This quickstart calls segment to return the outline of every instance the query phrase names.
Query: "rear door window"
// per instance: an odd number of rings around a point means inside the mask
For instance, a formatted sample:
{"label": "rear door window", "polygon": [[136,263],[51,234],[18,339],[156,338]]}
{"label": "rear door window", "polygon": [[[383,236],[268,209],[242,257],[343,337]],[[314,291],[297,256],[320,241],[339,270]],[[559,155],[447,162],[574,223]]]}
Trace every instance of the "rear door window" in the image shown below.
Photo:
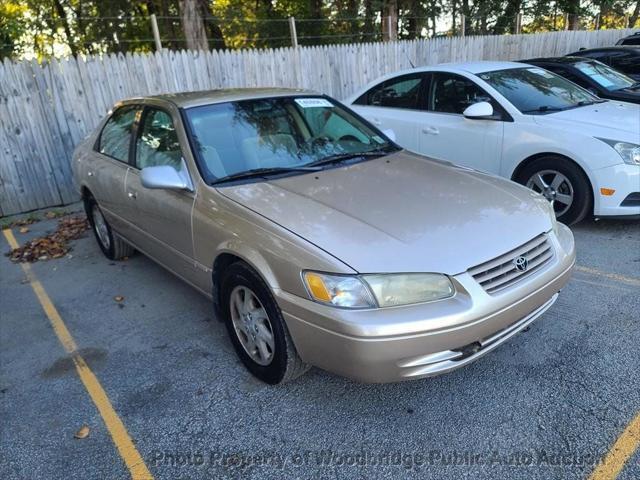
{"label": "rear door window", "polygon": [[358,105],[364,105],[393,108],[418,110],[424,108],[423,94],[425,85],[428,80],[429,74],[421,73],[414,73],[387,80],[374,87],[357,99],[354,103]]}
{"label": "rear door window", "polygon": [[103,154],[120,161],[127,163],[129,158],[129,152],[133,125],[134,125],[139,108],[138,106],[122,106],[115,111],[104,126],[99,139],[98,151]]}

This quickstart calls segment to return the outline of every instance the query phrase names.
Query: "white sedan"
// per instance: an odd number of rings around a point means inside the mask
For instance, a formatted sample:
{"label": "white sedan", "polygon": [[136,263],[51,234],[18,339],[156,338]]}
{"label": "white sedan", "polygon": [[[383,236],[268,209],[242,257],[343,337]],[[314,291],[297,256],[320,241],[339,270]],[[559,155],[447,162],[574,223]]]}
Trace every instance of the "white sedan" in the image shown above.
{"label": "white sedan", "polygon": [[345,102],[379,128],[393,130],[398,143],[409,150],[512,179],[542,194],[552,202],[558,219],[567,224],[576,223],[588,215],[640,217],[640,106],[621,102],[603,100],[569,81],[541,68],[510,62],[469,62],[413,69],[395,73],[374,81]]}

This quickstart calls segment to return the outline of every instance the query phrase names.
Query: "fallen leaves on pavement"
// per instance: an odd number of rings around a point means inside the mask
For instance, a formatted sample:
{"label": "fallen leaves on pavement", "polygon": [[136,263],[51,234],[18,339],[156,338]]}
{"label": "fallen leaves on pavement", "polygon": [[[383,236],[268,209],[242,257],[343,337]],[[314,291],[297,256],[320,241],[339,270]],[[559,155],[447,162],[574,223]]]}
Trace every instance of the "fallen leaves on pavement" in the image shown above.
{"label": "fallen leaves on pavement", "polygon": [[28,242],[24,245],[11,251],[8,255],[11,261],[16,262],[30,263],[38,261],[60,258],[67,254],[71,248],[68,242],[76,239],[82,236],[89,227],[86,217],[68,217],[60,220],[56,231],[43,237],[36,238]]}
{"label": "fallen leaves on pavement", "polygon": [[86,438],[89,434],[90,433],[90,429],[87,425],[83,425],[74,435],[74,438],[78,439],[82,439]]}
{"label": "fallen leaves on pavement", "polygon": [[119,303],[123,301],[124,301],[124,297],[120,295],[114,297],[114,301],[115,301]]}

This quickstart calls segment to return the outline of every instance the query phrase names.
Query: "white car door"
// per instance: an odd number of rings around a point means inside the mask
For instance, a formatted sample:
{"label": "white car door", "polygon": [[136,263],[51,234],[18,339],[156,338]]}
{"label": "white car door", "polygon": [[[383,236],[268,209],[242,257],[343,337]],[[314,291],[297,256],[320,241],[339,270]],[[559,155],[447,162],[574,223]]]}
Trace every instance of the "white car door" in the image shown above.
{"label": "white car door", "polygon": [[424,93],[429,73],[411,73],[383,81],[370,89],[352,103],[351,108],[382,130],[392,129],[394,133],[396,142],[404,148],[417,152],[419,148],[419,141],[418,126],[415,121],[414,114],[424,107]]}
{"label": "white car door", "polygon": [[[501,160],[505,120],[511,122],[511,118],[493,98],[472,80],[458,74],[445,72],[434,72],[428,93],[427,109],[416,116],[418,124],[418,152],[431,157],[452,162],[495,174],[501,174]],[[462,113],[467,107],[481,101],[488,101],[494,108],[494,116],[490,119],[469,119],[464,117]]]}

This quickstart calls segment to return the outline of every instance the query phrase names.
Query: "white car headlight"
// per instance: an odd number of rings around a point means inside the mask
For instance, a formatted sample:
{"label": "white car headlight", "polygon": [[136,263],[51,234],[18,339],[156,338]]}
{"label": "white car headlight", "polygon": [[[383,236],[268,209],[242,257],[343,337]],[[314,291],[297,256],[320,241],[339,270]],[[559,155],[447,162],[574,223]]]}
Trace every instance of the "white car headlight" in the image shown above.
{"label": "white car headlight", "polygon": [[455,289],[450,279],[446,275],[430,273],[388,274],[377,274],[357,276],[343,275],[333,275],[324,273],[305,271],[302,275],[310,297],[319,302],[343,308],[364,308],[387,307],[428,302],[450,297],[455,294]]}
{"label": "white car headlight", "polygon": [[633,165],[640,165],[640,145],[635,144],[626,142],[621,142],[608,139],[599,138],[599,140],[603,141],[612,147],[621,157],[625,163]]}

